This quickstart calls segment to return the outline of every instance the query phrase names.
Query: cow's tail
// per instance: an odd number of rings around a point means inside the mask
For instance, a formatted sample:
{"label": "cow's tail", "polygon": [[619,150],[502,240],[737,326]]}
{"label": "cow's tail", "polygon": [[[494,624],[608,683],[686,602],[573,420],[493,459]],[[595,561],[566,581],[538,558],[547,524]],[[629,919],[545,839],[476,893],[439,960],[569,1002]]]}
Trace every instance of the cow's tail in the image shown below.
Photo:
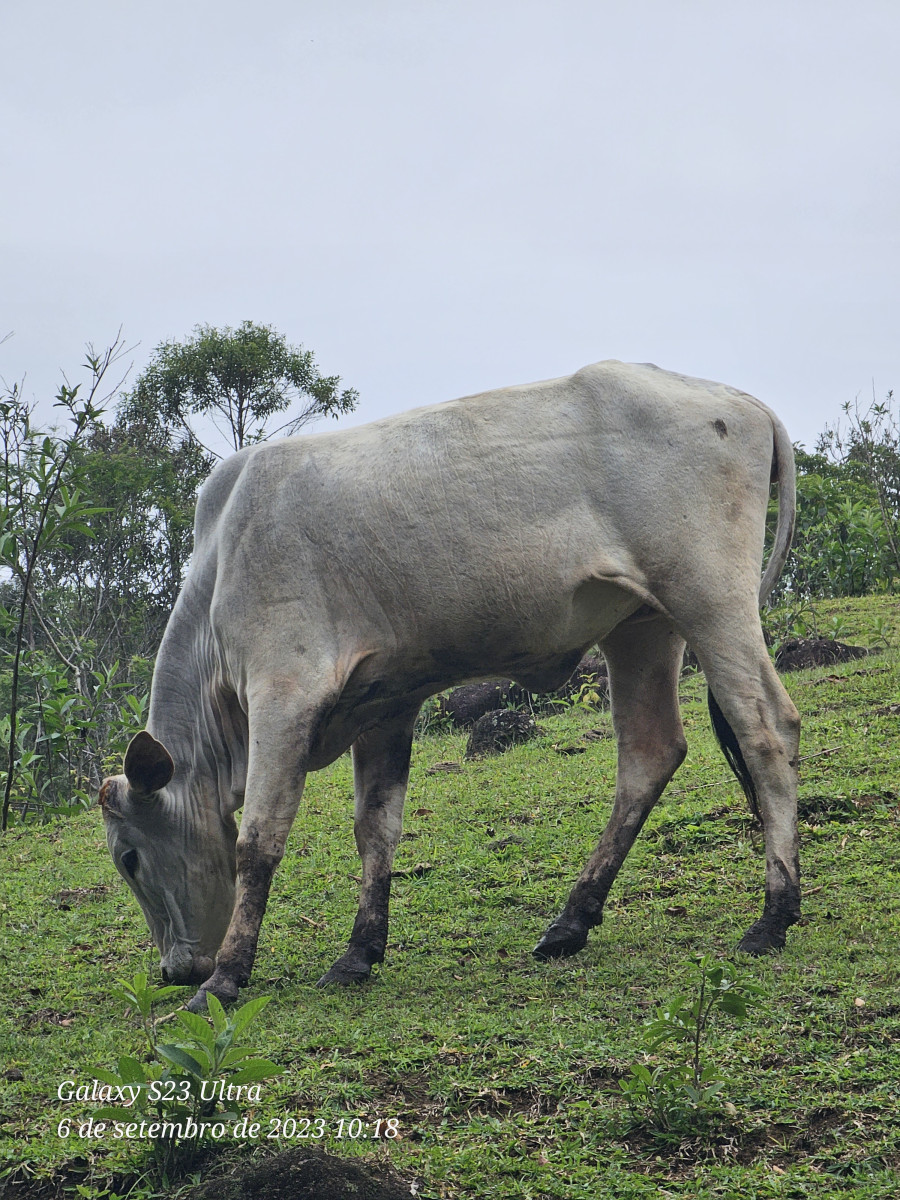
{"label": "cow's tail", "polygon": [[763,605],[770,594],[787,561],[793,535],[796,515],[796,480],[793,447],[785,428],[774,414],[770,414],[773,426],[774,439],[771,472],[771,480],[777,483],[779,504],[776,529],[772,550],[761,581],[759,593],[759,605]]}
{"label": "cow's tail", "polygon": [[762,820],[756,788],[744,758],[734,731],[725,717],[714,696],[711,689],[708,689],[708,706],[713,728],[720,747],[727,761],[738,781],[746,797],[750,809],[757,822],[762,826]]}
{"label": "cow's tail", "polygon": [[[779,507],[773,547],[760,584],[759,601],[760,607],[769,596],[786,562],[793,534],[796,514],[796,481],[793,448],[786,430],[775,415],[771,414],[774,437],[771,478],[778,486]],[[757,791],[734,731],[725,717],[712,692],[708,689],[708,705],[713,728],[722,751],[746,796],[751,811],[758,822],[762,823]]]}

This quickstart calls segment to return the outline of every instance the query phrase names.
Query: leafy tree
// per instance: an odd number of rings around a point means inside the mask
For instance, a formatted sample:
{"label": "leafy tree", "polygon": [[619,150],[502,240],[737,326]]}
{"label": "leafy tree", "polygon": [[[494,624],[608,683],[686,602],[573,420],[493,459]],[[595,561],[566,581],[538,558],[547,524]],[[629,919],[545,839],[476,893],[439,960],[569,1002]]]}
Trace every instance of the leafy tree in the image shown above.
{"label": "leafy tree", "polygon": [[[358,397],[354,389],[339,390],[340,378],[320,375],[311,351],[288,345],[285,338],[270,327],[245,321],[236,329],[197,325],[192,339],[184,342],[165,342],[156,347],[153,358],[120,409],[120,419],[127,425],[140,424],[161,425],[174,437],[184,437],[218,459],[221,455],[200,437],[198,417],[207,419],[232,450],[281,434],[293,433],[320,416],[336,416],[354,410]],[[291,409],[294,413],[275,429],[268,427],[273,417],[287,415]]]}
{"label": "leafy tree", "polygon": [[822,457],[828,456],[854,477],[868,484],[876,499],[895,572],[900,572],[900,414],[896,412],[893,394],[890,390],[883,402],[872,401],[866,409],[861,407],[858,399],[842,406],[850,427],[842,429],[839,423],[833,427],[828,426],[818,440],[817,449]]}
{"label": "leafy tree", "polygon": [[[795,446],[797,470],[797,511],[794,537],[788,562],[770,597],[769,606],[790,602],[803,602],[815,597],[865,594],[874,590],[892,587],[898,571],[890,551],[889,539],[874,489],[856,470],[821,453],[810,454]],[[777,516],[777,500],[772,501],[769,512],[769,528],[773,532]]]}
{"label": "leafy tree", "polygon": [[[813,455],[795,445],[797,472],[797,521],[789,561],[770,598],[770,604],[805,602],[814,597],[864,594],[878,590],[893,590],[900,575],[900,455],[898,451],[898,423],[891,413],[891,395],[883,405],[873,405],[866,414],[846,404],[843,411],[851,418],[849,431],[825,427]],[[770,530],[774,529],[778,502],[773,500],[769,515]]]}
{"label": "leafy tree", "polygon": [[79,398],[79,387],[61,386],[55,404],[68,412],[73,426],[68,435],[51,435],[33,427],[31,408],[22,401],[19,387],[8,388],[0,403],[0,565],[9,573],[0,614],[9,674],[6,714],[2,720],[2,737],[6,743],[1,826],[6,830],[17,767],[24,765],[19,725],[24,652],[27,639],[27,619],[32,613],[41,621],[38,587],[44,563],[52,551],[66,548],[68,538],[77,532],[88,533],[85,521],[98,510],[82,495],[80,477],[74,466],[74,456],[89,424],[100,418],[100,391],[105,377],[122,350],[119,340],[103,354],[95,354],[89,347],[86,365],[92,376],[86,399]]}
{"label": "leafy tree", "polygon": [[174,442],[162,427],[144,422],[124,422],[120,416],[111,426],[93,422],[75,456],[86,490],[101,509],[87,521],[88,529],[69,538],[67,547],[52,556],[53,583],[66,597],[60,615],[66,621],[66,641],[105,661],[152,657],[178,593],[191,552],[193,512],[197,491],[215,461],[189,438]]}
{"label": "leafy tree", "polygon": [[[84,650],[107,662],[149,658],[153,656],[180,588],[192,548],[192,524],[196,493],[219,456],[201,442],[207,416],[234,448],[296,429],[322,415],[351,410],[357,393],[338,389],[339,379],[319,376],[310,352],[288,346],[284,338],[267,327],[246,322],[236,330],[198,326],[192,339],[158,346],[147,369],[120,399],[114,424],[92,423],[77,457],[91,495],[104,510],[89,520],[90,533],[70,539],[67,550],[54,558],[54,581],[68,597],[69,642],[77,635]],[[273,430],[271,418],[280,412],[289,418]]]}

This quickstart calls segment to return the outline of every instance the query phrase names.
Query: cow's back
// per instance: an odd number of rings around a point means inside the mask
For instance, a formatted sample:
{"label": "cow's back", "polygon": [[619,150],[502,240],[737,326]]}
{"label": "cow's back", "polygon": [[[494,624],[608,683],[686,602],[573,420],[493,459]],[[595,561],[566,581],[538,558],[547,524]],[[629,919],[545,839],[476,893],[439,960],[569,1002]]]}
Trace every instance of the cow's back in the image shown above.
{"label": "cow's back", "polygon": [[518,645],[524,656],[556,652],[575,635],[571,612],[590,581],[608,581],[642,602],[663,596],[705,555],[703,570],[716,571],[724,542],[738,542],[758,578],[772,450],[772,417],[762,404],[731,388],[645,366],[606,362],[583,369],[571,377],[493,391],[405,413],[344,431],[282,439],[244,450],[217,468],[202,491],[197,520],[197,561],[215,574],[214,619],[224,638],[250,654],[269,636],[274,660],[285,654],[285,644],[311,646],[323,661],[344,655],[348,640],[399,656],[396,669],[419,671],[430,655],[483,663],[491,648]]}

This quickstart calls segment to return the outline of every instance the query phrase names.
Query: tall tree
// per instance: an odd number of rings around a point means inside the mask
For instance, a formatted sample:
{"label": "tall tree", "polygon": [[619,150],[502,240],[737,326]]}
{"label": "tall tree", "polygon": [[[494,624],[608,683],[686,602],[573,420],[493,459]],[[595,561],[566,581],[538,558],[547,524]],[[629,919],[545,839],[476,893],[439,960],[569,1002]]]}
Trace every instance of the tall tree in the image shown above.
{"label": "tall tree", "polygon": [[66,600],[58,615],[68,626],[67,642],[78,645],[81,653],[108,662],[153,657],[180,588],[191,551],[193,514],[197,491],[216,461],[186,436],[173,440],[163,426],[144,421],[123,421],[121,414],[112,425],[93,422],[75,456],[85,489],[100,509],[89,521],[89,530],[70,537],[65,547],[52,556],[53,581]]}
{"label": "tall tree", "polygon": [[[311,351],[291,345],[271,327],[246,321],[236,329],[198,325],[191,340],[161,343],[120,409],[120,419],[126,424],[137,423],[161,424],[175,436],[183,436],[217,458],[223,456],[211,443],[201,421],[204,417],[232,451],[279,434],[293,433],[321,416],[336,416],[354,410],[358,397],[354,389],[339,390],[340,377],[320,375]],[[271,429],[272,417],[286,416],[282,424]]]}
{"label": "tall tree", "polygon": [[0,401],[0,566],[11,575],[0,606],[0,626],[5,634],[1,657],[9,672],[8,714],[2,716],[2,736],[6,743],[5,771],[0,808],[0,828],[7,829],[15,780],[22,756],[19,740],[20,693],[26,637],[26,620],[30,612],[42,618],[37,593],[46,561],[54,551],[66,550],[70,536],[91,534],[86,522],[99,511],[80,492],[82,480],[75,466],[75,456],[90,424],[100,419],[101,385],[123,350],[119,339],[101,355],[88,348],[87,366],[92,375],[87,397],[79,398],[79,387],[61,386],[55,403],[69,413],[73,429],[67,434],[48,434],[32,426],[32,409],[22,401],[18,387],[8,388]]}

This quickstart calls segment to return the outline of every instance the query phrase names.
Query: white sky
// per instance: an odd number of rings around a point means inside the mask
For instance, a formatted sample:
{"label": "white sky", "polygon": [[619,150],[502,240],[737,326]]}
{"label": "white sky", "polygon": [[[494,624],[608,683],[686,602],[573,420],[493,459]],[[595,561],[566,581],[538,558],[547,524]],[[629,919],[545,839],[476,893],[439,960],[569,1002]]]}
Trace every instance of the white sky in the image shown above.
{"label": "white sky", "polygon": [[771,405],[808,449],[845,401],[900,387],[898,200],[900,196],[900,7],[895,0],[366,0],[157,0],[151,5],[108,0],[32,0],[4,5],[0,21],[0,333],[16,332],[0,349],[0,374],[48,407],[63,369],[73,377],[87,341],[107,344],[122,324],[138,371],[161,340],[187,337],[195,324],[270,323],[361,393],[357,421],[483,389],[564,374],[604,357],[647,362],[743,387]]}

